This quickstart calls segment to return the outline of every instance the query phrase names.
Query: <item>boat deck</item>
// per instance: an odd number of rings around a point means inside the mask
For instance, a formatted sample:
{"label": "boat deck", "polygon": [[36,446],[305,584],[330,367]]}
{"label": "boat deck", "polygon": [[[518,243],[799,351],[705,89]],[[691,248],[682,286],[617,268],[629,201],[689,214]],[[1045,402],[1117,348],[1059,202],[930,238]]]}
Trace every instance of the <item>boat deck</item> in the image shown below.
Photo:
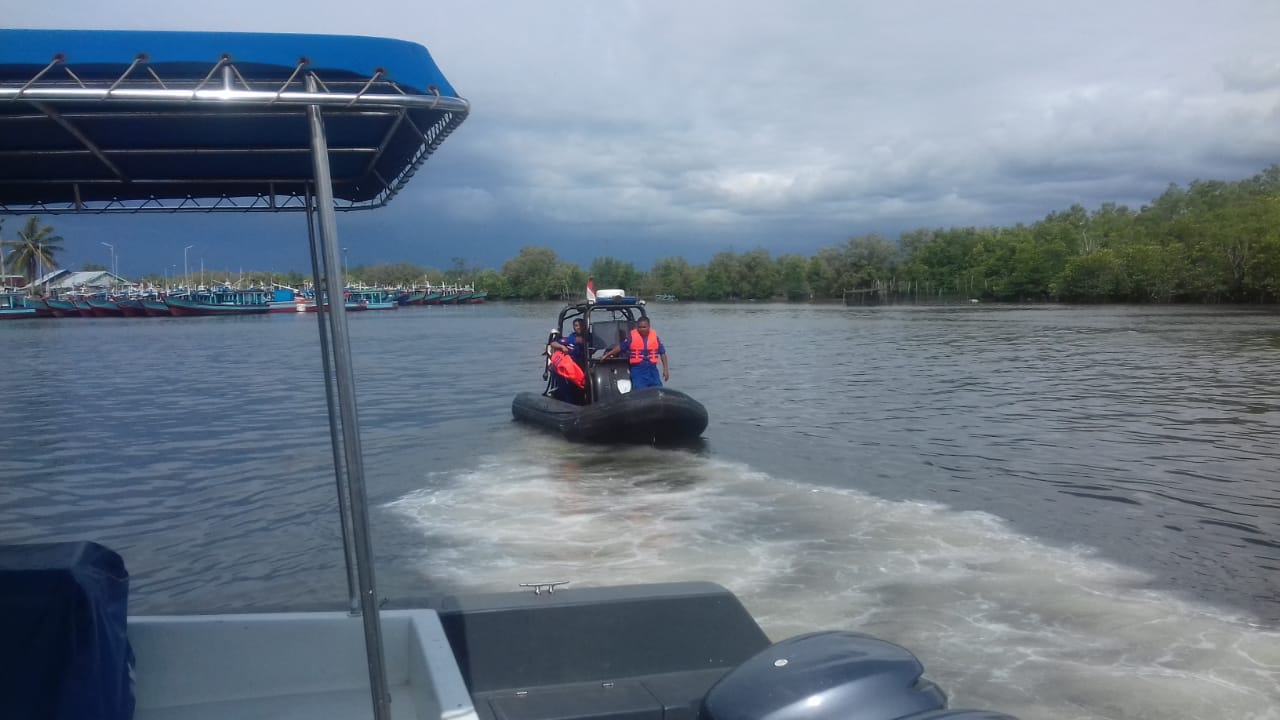
{"label": "boat deck", "polygon": [[[210,720],[226,718],[276,720],[362,720],[372,716],[361,618],[338,612],[129,618],[129,636],[136,658],[136,720]],[[436,612],[429,610],[388,610],[381,614],[393,719],[475,718],[472,702]]]}
{"label": "boat deck", "polygon": [[[227,701],[214,701],[194,705],[157,708],[139,708],[135,713],[134,720],[225,720],[229,718],[240,720],[363,720],[372,716],[368,687],[356,689],[325,691]],[[417,720],[429,716],[420,714],[412,688],[407,685],[392,685],[391,690],[391,716],[393,720]],[[465,713],[453,716],[459,718],[468,717]]]}

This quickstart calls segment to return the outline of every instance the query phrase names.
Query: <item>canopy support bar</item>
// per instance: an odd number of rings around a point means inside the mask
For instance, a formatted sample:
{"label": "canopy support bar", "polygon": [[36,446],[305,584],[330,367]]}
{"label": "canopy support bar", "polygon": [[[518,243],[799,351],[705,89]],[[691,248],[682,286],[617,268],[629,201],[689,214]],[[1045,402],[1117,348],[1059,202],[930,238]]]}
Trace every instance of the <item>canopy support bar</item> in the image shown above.
{"label": "canopy support bar", "polygon": [[65,130],[77,140],[120,180],[127,180],[126,175],[105,155],[101,149],[73,124],[67,120],[54,108],[44,103],[32,102],[32,106],[38,109]]}
{"label": "canopy support bar", "polygon": [[[335,375],[345,455],[357,574],[375,720],[390,720],[390,698],[385,670],[383,646],[370,538],[362,452],[358,427],[353,368],[346,313],[335,311],[344,296],[344,289],[325,131],[320,105],[314,103],[308,109],[325,287],[331,310],[329,314]],[[309,73],[306,80],[309,93],[317,92],[319,80]]]}
{"label": "canopy support bar", "polygon": [[349,602],[349,612],[354,616],[360,614],[360,600],[350,516],[349,489],[335,394],[332,361],[327,323],[327,311],[323,301],[323,275],[320,271],[319,259],[320,251],[315,230],[315,206],[314,191],[306,197],[307,209],[306,213],[312,274],[320,341],[328,418],[338,501]]}

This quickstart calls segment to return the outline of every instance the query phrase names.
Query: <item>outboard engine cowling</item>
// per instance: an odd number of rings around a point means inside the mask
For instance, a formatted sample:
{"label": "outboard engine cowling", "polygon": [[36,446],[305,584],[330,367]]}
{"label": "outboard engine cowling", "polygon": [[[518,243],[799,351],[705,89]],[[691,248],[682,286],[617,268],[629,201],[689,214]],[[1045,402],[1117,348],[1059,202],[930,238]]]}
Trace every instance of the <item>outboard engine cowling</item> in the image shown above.
{"label": "outboard engine cowling", "polygon": [[946,710],[946,695],[935,685],[922,677],[923,667],[916,657],[900,646],[853,632],[821,632],[798,636],[772,645],[726,674],[706,693],[698,720],[809,720],[813,719],[866,720],[916,719],[987,720],[1013,720],[999,714]]}

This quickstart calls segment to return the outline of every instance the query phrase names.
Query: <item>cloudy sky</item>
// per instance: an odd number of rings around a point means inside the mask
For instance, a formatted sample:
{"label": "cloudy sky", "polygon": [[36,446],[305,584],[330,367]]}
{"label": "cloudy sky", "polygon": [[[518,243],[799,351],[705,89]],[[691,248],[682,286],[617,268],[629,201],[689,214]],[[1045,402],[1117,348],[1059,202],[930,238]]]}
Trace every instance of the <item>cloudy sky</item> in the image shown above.
{"label": "cloudy sky", "polygon": [[[444,267],[455,257],[494,268],[525,244],[545,245],[585,267],[595,256],[618,256],[646,270],[655,258],[678,254],[700,263],[721,250],[811,253],[853,235],[927,227],[1027,223],[1077,202],[1091,209],[1110,200],[1138,207],[1174,183],[1247,177],[1280,160],[1280,7],[1278,0],[1079,0],[1069,3],[992,0],[735,1],[485,0],[470,2],[188,2],[58,0],[49,4],[14,3],[4,11],[8,27],[221,30],[366,34],[401,38],[425,44],[474,112],[402,194],[382,211],[341,215],[339,228],[352,265],[403,260]],[[51,218],[74,263],[107,261],[102,240],[115,242],[123,274],[154,272],[178,264],[186,244],[211,267],[305,269],[305,225],[297,215],[269,218],[138,218],[104,223],[102,218]]]}

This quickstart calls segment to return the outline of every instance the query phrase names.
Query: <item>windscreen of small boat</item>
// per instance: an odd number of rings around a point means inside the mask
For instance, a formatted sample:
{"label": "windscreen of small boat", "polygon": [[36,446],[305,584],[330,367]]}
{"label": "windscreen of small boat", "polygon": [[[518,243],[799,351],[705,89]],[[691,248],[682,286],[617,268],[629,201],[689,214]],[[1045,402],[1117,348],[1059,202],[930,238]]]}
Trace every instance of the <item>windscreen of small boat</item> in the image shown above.
{"label": "windscreen of small boat", "polygon": [[598,344],[596,348],[608,348],[617,345],[628,337],[630,326],[629,321],[621,318],[614,320],[593,320],[591,328]]}

